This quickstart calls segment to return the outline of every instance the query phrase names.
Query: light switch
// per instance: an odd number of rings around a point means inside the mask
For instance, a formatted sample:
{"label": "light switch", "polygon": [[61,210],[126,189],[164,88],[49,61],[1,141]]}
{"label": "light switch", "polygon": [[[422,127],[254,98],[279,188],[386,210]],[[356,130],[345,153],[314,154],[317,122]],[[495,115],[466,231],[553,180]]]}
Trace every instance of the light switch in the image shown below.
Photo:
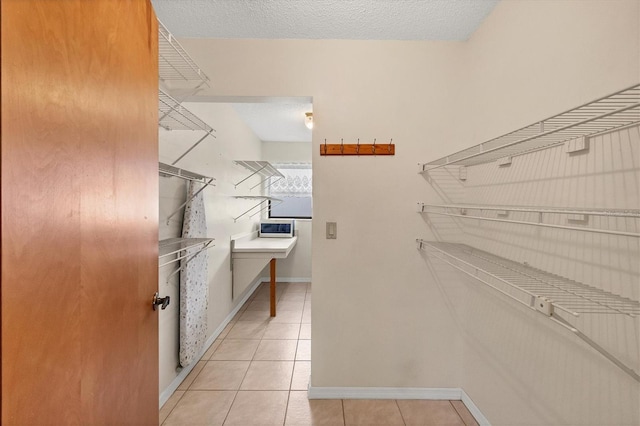
{"label": "light switch", "polygon": [[326,239],[337,239],[337,222],[326,222]]}

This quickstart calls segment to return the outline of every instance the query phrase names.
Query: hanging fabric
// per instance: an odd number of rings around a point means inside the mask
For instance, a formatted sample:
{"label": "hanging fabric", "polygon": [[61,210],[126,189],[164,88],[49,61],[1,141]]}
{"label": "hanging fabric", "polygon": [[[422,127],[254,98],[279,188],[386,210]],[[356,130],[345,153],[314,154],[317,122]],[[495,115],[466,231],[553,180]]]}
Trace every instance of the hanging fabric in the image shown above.
{"label": "hanging fabric", "polygon": [[[207,329],[208,288],[207,272],[208,254],[206,250],[198,253],[198,249],[191,249],[186,258],[181,261],[183,268],[180,273],[180,346],[179,355],[180,365],[186,366],[192,363],[200,353],[205,344]],[[188,199],[197,193],[194,198],[185,207],[182,238],[195,238],[206,237],[207,231],[203,192],[198,192],[202,184],[191,181],[188,186]]]}

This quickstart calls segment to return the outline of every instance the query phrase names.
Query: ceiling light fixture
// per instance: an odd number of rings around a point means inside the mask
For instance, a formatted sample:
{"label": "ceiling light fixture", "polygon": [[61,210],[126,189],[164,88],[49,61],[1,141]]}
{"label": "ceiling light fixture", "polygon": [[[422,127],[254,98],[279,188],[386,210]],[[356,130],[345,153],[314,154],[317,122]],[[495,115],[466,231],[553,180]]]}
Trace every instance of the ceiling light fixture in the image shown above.
{"label": "ceiling light fixture", "polygon": [[305,120],[304,122],[306,127],[311,130],[313,127],[313,114],[312,112],[308,112],[306,113],[305,114]]}

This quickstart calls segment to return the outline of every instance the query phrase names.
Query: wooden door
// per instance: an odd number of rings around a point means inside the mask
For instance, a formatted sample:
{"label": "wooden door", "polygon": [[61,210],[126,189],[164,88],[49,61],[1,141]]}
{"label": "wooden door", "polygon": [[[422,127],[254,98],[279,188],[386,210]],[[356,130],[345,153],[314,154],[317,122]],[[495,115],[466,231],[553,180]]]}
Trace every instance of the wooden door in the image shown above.
{"label": "wooden door", "polygon": [[1,5],[1,267],[1,419],[3,425],[132,424],[158,424],[158,319],[150,304],[157,287],[158,217],[158,133],[157,126],[158,84],[157,21],[149,0],[2,0]]}

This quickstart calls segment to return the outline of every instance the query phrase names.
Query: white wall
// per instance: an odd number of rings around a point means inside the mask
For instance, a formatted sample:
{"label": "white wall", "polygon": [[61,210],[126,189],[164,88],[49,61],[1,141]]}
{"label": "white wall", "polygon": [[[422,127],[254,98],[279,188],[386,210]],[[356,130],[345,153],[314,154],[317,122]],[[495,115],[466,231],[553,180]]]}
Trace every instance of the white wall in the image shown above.
{"label": "white wall", "polygon": [[[478,143],[640,82],[640,4],[636,1],[547,1],[501,2],[469,42],[466,51],[470,72],[468,82],[470,115],[467,123],[470,139]],[[462,386],[494,424],[640,424],[640,385],[573,334],[540,315],[495,297],[494,293],[468,281],[468,295],[457,304],[464,329],[464,377]],[[469,203],[555,206],[560,207],[638,209],[640,192],[640,135],[637,127],[591,139],[590,152],[569,157],[561,146],[514,158],[511,166],[499,169],[494,163],[469,168],[463,199]],[[638,262],[640,250],[638,239],[534,227],[462,221],[467,244],[639,301],[640,297]],[[631,367],[640,372],[640,320],[619,315],[583,315],[573,322],[587,335]],[[638,221],[590,218],[591,226],[620,229],[638,232]],[[497,404],[507,398],[511,403]],[[559,222],[565,218],[548,218]]]}
{"label": "white wall", "polygon": [[[302,219],[296,219],[296,227],[298,234],[298,240],[295,247],[287,258],[278,260],[276,274],[279,281],[293,281],[291,282],[306,281],[311,282],[312,272],[311,264],[312,242],[312,220]],[[274,163],[312,163],[311,146],[313,145],[309,142],[268,142],[262,141],[262,159]],[[268,270],[265,270],[264,279],[267,280],[269,276]]]}
{"label": "white wall", "polygon": [[[251,172],[233,164],[233,160],[261,159],[261,142],[239,118],[231,106],[223,104],[185,103],[186,107],[217,130],[215,139],[209,137],[175,166],[216,178],[216,187],[204,189],[205,210],[207,217],[208,236],[215,238],[215,246],[207,251],[209,280],[208,337],[220,326],[240,299],[238,294],[233,301],[231,295],[230,236],[257,230],[258,215],[252,219],[245,217],[234,223],[233,219],[251,206],[253,202],[234,199],[234,195],[248,195],[250,187],[260,181],[253,178],[234,189],[234,185]],[[159,338],[160,366],[160,393],[168,389],[178,374],[179,296],[177,275],[167,282],[167,276],[175,269],[175,265],[160,268],[159,292],[162,296],[169,295],[173,301],[166,310],[160,312]],[[160,178],[160,239],[180,236],[182,225],[182,212],[174,217],[167,226],[165,218],[185,200],[186,182],[177,178]],[[202,132],[178,131],[168,132],[160,129],[160,161],[170,164],[202,136]]]}
{"label": "white wall", "polygon": [[[415,249],[415,237],[461,240],[465,235],[453,221],[435,220],[427,223],[414,211],[416,201],[439,202],[441,194],[465,193],[459,185],[432,186],[416,172],[416,162],[434,159],[637,82],[640,72],[637,1],[533,1],[502,2],[470,42],[303,41],[299,40],[182,40],[185,47],[218,83],[207,94],[225,96],[313,96],[315,125],[312,143],[314,172],[312,382],[313,387],[464,387],[493,424],[581,424],[627,421],[638,424],[638,387],[586,345],[559,332],[554,324],[535,313],[501,300],[453,271],[431,261]],[[331,142],[394,138],[397,154],[392,157],[319,157],[318,146],[326,139]],[[325,240],[325,221],[338,221],[338,240]],[[577,364],[565,369],[558,361]]]}
{"label": "white wall", "polygon": [[311,142],[286,142],[264,141],[262,143],[262,159],[269,162],[274,163],[300,162],[311,163],[312,159],[312,146]]}

